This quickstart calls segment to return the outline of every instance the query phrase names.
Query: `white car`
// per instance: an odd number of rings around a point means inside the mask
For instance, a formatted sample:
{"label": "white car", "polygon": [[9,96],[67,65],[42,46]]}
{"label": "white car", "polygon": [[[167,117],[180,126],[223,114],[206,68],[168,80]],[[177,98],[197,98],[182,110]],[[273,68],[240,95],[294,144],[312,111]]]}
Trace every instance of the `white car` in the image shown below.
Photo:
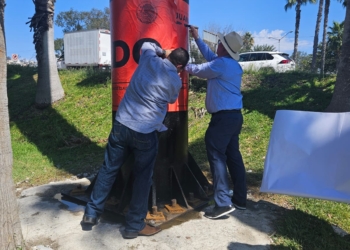
{"label": "white car", "polygon": [[295,62],[291,59],[287,53],[271,51],[257,51],[255,52],[249,52],[241,53],[239,63],[244,71],[249,70],[257,71],[262,70],[271,70],[275,72],[284,72],[292,70],[295,70]]}

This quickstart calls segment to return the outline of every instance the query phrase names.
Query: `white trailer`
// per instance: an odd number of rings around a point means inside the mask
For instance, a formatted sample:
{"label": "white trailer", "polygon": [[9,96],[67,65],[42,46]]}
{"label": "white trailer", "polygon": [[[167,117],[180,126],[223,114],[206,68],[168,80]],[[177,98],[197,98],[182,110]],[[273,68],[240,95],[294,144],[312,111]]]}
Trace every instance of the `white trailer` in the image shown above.
{"label": "white trailer", "polygon": [[103,68],[111,66],[111,44],[110,31],[102,29],[96,29],[94,30],[88,30],[80,31],[68,32],[64,34],[64,56],[65,64],[67,68],[78,67],[94,67]]}

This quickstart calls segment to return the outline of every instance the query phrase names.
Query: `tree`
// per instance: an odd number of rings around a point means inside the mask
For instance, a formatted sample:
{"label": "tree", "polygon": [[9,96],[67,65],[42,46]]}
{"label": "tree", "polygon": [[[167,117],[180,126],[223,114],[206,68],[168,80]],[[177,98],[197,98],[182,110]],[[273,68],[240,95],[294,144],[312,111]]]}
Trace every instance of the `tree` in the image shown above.
{"label": "tree", "polygon": [[322,56],[323,50],[323,45],[321,42],[318,48],[318,57],[317,64],[319,68],[323,69],[323,72],[336,74],[337,72],[340,60],[342,45],[342,41],[344,26],[344,22],[340,23],[336,22],[334,22],[333,27],[328,28],[332,31],[328,32],[327,33],[326,49],[325,51],[324,58],[325,56],[324,60]]}
{"label": "tree", "polygon": [[336,67],[337,69],[340,62],[340,59],[342,51],[344,31],[345,29],[344,24],[345,26],[344,22],[340,23],[334,21],[333,23],[333,27],[329,27],[330,32],[327,32],[328,36],[327,46],[327,50],[329,50],[330,54],[334,59],[336,63]]}
{"label": "tree", "polygon": [[54,6],[56,0],[33,0],[35,7],[35,14],[28,23],[30,23],[30,28],[34,30],[34,42],[37,56],[36,56],[38,64],[38,76],[36,96],[35,103],[37,108],[44,108],[61,99],[64,97],[64,92],[58,73],[57,64],[57,60],[55,55],[53,34],[54,34],[53,26]]}
{"label": "tree", "polygon": [[253,47],[253,51],[276,51],[276,50],[275,46],[266,44],[262,45],[256,45]]}
{"label": "tree", "polygon": [[314,72],[316,71],[316,64],[317,54],[318,44],[318,40],[320,25],[322,17],[323,8],[324,2],[324,0],[320,0],[319,3],[318,13],[317,16],[315,32],[314,39],[313,50],[311,67],[311,71]]}
{"label": "tree", "polygon": [[341,52],[340,59],[336,81],[333,95],[330,104],[325,111],[330,112],[350,112],[350,69],[349,71],[350,65],[350,31],[350,0],[347,0],[346,9],[346,15],[344,23],[344,31],[342,41],[342,48]]}
{"label": "tree", "polygon": [[324,44],[321,42],[318,47],[317,60],[317,67],[321,69],[322,75],[324,72],[328,73],[332,73],[336,74],[340,58],[342,45],[342,41],[344,26],[344,22],[340,23],[336,22],[333,22],[333,26],[329,28],[330,32],[327,32],[327,38],[325,46],[326,48],[324,51]]}
{"label": "tree", "polygon": [[322,47],[321,54],[321,64],[320,66],[321,70],[320,72],[323,77],[324,74],[325,66],[326,48],[327,29],[328,25],[328,19],[330,4],[330,0],[325,0],[324,18],[323,27]]}
{"label": "tree", "polygon": [[285,8],[285,12],[286,11],[294,6],[295,6],[296,13],[295,32],[294,48],[293,55],[294,56],[293,58],[294,62],[296,60],[295,56],[297,55],[298,44],[299,30],[301,14],[301,5],[304,5],[308,3],[316,3],[316,0],[287,0],[287,3],[284,8]]}
{"label": "tree", "polygon": [[63,32],[69,32],[82,30],[99,29],[110,29],[110,9],[106,7],[103,11],[93,8],[90,12],[84,11],[81,12],[70,9],[69,11],[61,12],[57,15],[55,22],[56,25],[63,28]]}
{"label": "tree", "polygon": [[[330,57],[326,55],[332,54],[327,52],[326,53],[327,45],[327,40],[326,42],[327,36],[328,18],[330,6],[330,0],[325,0],[324,18],[323,25],[323,36],[322,40],[321,57],[320,66],[321,72],[320,70],[321,75],[324,75],[324,73],[327,67],[326,68],[326,64],[328,64],[328,71],[333,65],[332,59],[330,63],[329,59],[326,63],[326,57]],[[346,7],[346,0],[338,0],[336,1],[341,2],[344,8]],[[336,72],[336,68],[333,69],[335,70],[331,70],[331,72]]]}
{"label": "tree", "polygon": [[54,40],[54,48],[56,55],[57,58],[60,58],[64,57],[64,40],[62,38],[58,38]]}
{"label": "tree", "polygon": [[298,59],[295,62],[295,64],[297,68],[297,70],[304,71],[310,71],[311,68],[312,54],[308,54],[305,52],[300,51],[296,52],[299,53],[294,57]]}
{"label": "tree", "polygon": [[72,8],[68,11],[59,13],[56,18],[55,23],[58,27],[62,27],[64,33],[74,31],[84,30],[84,18],[82,12],[74,11]]}
{"label": "tree", "polygon": [[246,52],[251,51],[253,46],[254,46],[254,39],[251,33],[249,32],[245,32],[244,34],[243,32],[242,38],[243,42],[243,46],[241,50],[241,52]]}
{"label": "tree", "polygon": [[25,247],[23,240],[20,221],[19,217],[17,200],[16,199],[15,188],[12,177],[13,154],[12,151],[9,121],[7,90],[7,73],[6,50],[5,40],[4,21],[5,0],[0,0],[0,77],[0,226],[0,249],[24,249]]}
{"label": "tree", "polygon": [[110,9],[106,7],[103,11],[96,9],[93,8],[90,12],[84,12],[83,14],[86,27],[86,29],[106,29],[110,30]]}

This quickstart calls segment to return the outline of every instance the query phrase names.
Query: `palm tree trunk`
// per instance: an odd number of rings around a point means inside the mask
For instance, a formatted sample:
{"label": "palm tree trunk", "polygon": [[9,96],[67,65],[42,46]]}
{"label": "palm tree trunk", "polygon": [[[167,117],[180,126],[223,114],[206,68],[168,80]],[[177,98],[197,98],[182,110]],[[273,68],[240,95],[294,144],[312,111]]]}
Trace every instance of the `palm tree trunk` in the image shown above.
{"label": "palm tree trunk", "polygon": [[0,249],[19,249],[17,248],[25,249],[22,234],[18,211],[18,207],[12,175],[13,156],[12,151],[9,121],[8,105],[7,90],[7,72],[6,51],[4,25],[4,16],[5,0],[0,0],[0,77],[0,226]]}
{"label": "palm tree trunk", "polygon": [[38,79],[36,97],[35,103],[37,107],[44,108],[61,99],[64,97],[64,92],[58,73],[57,64],[54,49],[53,24],[54,8],[55,0],[33,0],[35,7],[35,13],[29,22],[31,29],[34,29],[34,40],[38,64]]}
{"label": "palm tree trunk", "polygon": [[349,71],[350,65],[350,30],[350,0],[348,0],[346,8],[346,15],[344,23],[344,30],[342,44],[342,48],[338,70],[334,91],[332,99],[330,104],[325,111],[330,112],[350,112],[350,69]]}
{"label": "palm tree trunk", "polygon": [[325,0],[324,18],[323,29],[322,49],[321,54],[321,76],[325,75],[324,74],[325,63],[325,59],[327,44],[325,43],[327,43],[326,39],[327,35],[328,19],[330,6],[330,0]]}
{"label": "palm tree trunk", "polygon": [[323,8],[324,0],[320,0],[319,3],[319,7],[317,16],[315,32],[313,48],[313,53],[311,66],[311,70],[312,72],[316,72],[316,62],[317,56],[318,40],[320,25],[322,17]]}
{"label": "palm tree trunk", "polygon": [[297,59],[298,44],[299,30],[301,14],[301,4],[299,0],[296,6],[296,15],[295,32],[294,48],[293,55],[293,60],[296,61]]}
{"label": "palm tree trunk", "polygon": [[42,47],[40,52],[41,54],[41,58],[38,62],[38,78],[36,96],[36,101],[35,99],[36,106],[40,108],[45,107],[63,98],[64,96],[64,91],[62,87],[58,73],[56,58],[54,51],[54,33],[53,28],[49,28],[49,30],[43,33],[42,38]]}

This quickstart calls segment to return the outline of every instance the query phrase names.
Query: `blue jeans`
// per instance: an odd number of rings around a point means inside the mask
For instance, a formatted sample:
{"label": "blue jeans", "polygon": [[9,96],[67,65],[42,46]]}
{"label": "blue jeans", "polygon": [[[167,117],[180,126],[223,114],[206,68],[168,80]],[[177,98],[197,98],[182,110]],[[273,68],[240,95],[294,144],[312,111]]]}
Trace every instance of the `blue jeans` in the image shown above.
{"label": "blue jeans", "polygon": [[241,113],[217,113],[212,115],[212,117],[205,135],[205,140],[208,159],[213,178],[214,198],[216,205],[220,207],[225,206],[232,205],[231,198],[229,194],[229,185],[228,174],[226,166],[227,165],[234,188],[234,199],[239,203],[246,203],[247,190],[246,187],[246,173],[239,147],[239,136],[243,122],[243,117]]}
{"label": "blue jeans", "polygon": [[148,203],[150,188],[152,184],[152,175],[158,149],[158,140],[156,131],[146,134],[140,133],[132,130],[116,121],[115,121],[111,132],[109,136],[108,143],[105,151],[104,162],[99,171],[91,196],[91,200],[86,206],[84,214],[93,217],[99,217],[104,210],[104,206],[119,170],[131,152],[134,152],[135,160],[133,168],[134,180],[131,200],[129,206],[126,216],[126,231],[135,232],[142,230],[145,226],[144,220],[147,214],[148,208]]}

